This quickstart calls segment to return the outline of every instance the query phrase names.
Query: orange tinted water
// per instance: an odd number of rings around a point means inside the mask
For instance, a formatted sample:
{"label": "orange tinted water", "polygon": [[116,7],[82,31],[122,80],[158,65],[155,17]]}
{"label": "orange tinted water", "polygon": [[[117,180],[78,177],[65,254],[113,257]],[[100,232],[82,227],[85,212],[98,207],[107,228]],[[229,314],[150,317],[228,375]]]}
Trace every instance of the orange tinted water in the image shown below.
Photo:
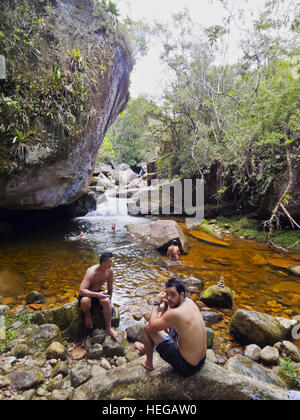
{"label": "orange tinted water", "polygon": [[[289,318],[300,314],[300,278],[290,274],[287,268],[293,265],[300,265],[300,253],[294,251],[287,255],[271,251],[265,244],[238,239],[229,236],[223,237],[223,243],[204,243],[207,236],[199,231],[185,232],[191,245],[188,255],[180,256],[181,265],[169,266],[165,264],[166,258],[151,249],[136,243],[127,233],[125,227],[126,223],[140,223],[143,219],[129,218],[95,218],[93,219],[80,219],[72,224],[64,226],[52,226],[32,235],[0,243],[0,295],[4,295],[4,302],[14,307],[25,302],[25,295],[32,290],[40,291],[46,298],[45,304],[29,307],[30,311],[58,306],[74,300],[81,281],[88,266],[98,263],[98,255],[105,250],[111,250],[114,254],[114,267],[115,281],[113,302],[120,310],[122,329],[135,322],[132,315],[138,313],[143,314],[148,312],[150,308],[148,304],[164,287],[164,282],[172,276],[178,275],[185,280],[191,276],[203,279],[206,287],[217,283],[222,275],[227,286],[234,290],[235,296],[233,310],[223,310],[224,321],[214,326],[217,338],[222,338],[222,345],[232,346],[228,328],[233,312],[240,308],[263,312],[271,315]],[[70,236],[75,237],[82,230],[85,234],[85,240],[70,240]],[[113,235],[110,228],[113,221],[117,224],[117,231]]]}

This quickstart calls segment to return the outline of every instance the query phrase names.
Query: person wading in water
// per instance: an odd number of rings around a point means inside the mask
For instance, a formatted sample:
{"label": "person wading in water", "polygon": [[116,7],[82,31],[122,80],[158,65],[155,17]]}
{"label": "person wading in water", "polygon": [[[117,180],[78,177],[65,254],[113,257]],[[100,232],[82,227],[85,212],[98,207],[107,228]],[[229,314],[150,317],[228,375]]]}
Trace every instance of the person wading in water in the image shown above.
{"label": "person wading in water", "polygon": [[170,260],[177,261],[179,260],[180,253],[180,249],[179,249],[177,240],[173,240],[171,246],[168,248],[167,255]]}

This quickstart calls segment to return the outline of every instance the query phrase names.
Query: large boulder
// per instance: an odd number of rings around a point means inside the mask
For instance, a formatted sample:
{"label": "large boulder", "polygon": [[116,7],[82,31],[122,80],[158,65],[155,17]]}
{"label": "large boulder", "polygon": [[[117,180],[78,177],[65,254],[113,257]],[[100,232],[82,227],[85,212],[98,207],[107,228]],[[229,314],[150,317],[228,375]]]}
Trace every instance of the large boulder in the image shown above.
{"label": "large boulder", "polygon": [[280,341],[285,339],[289,340],[291,337],[291,331],[296,324],[297,326],[297,321],[277,317],[275,318],[269,315],[258,312],[246,310],[237,310],[232,319],[230,327],[230,333],[238,339],[243,344],[256,344],[262,348],[269,345],[271,346]]}
{"label": "large boulder", "polygon": [[121,171],[118,172],[118,174],[119,186],[123,187],[128,185],[133,181],[138,180],[138,175],[129,168],[128,169]]}
{"label": "large boulder", "polygon": [[[117,116],[125,106],[129,98],[129,78],[132,67],[131,51],[125,35],[120,29],[113,13],[106,3],[90,0],[63,1],[45,0],[24,0],[21,7],[16,8],[11,0],[2,0],[1,6],[5,31],[0,47],[5,48],[7,77],[2,83],[5,94],[5,105],[1,109],[1,122],[5,132],[0,145],[0,209],[51,209],[73,203],[77,200],[88,190],[99,150],[107,130]],[[30,37],[23,40],[23,36],[15,37],[18,32]],[[18,108],[22,109],[22,119],[19,114]],[[14,135],[18,142],[13,143]]]}
{"label": "large boulder", "polygon": [[160,250],[162,252],[166,252],[167,248],[171,244],[172,240],[177,239],[182,252],[187,252],[190,246],[181,228],[175,221],[171,220],[159,220],[147,224],[143,224],[125,225],[129,233],[142,240],[145,244],[153,246],[153,248]]}
{"label": "large boulder", "polygon": [[[84,321],[84,315],[78,306],[77,302],[73,302],[57,308],[40,311],[36,313],[32,316],[32,322],[40,325],[49,323],[57,325],[62,332],[63,337],[74,340],[78,339],[87,334],[87,332]],[[105,329],[105,323],[102,310],[92,312],[93,322],[94,328]],[[118,327],[120,318],[118,310],[114,307],[112,309],[112,327]]]}
{"label": "large boulder", "polygon": [[191,377],[185,378],[179,375],[155,353],[154,360],[155,370],[150,372],[141,367],[141,358],[113,370],[113,372],[107,372],[105,376],[101,374],[92,378],[75,390],[72,400],[119,400],[126,398],[140,400],[210,400],[249,400],[254,396],[269,400],[288,400],[287,393],[285,389],[250,378],[230,371],[207,360],[200,371]]}

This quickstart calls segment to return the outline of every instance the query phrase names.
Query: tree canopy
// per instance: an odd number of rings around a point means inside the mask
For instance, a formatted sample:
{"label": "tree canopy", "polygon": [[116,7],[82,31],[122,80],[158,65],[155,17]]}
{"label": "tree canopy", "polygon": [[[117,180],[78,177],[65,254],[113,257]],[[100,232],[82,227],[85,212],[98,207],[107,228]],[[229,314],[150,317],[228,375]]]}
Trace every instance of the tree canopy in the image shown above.
{"label": "tree canopy", "polygon": [[[240,199],[255,207],[273,182],[287,172],[289,159],[300,160],[300,120],[299,47],[300,17],[296,2],[292,0],[273,0],[266,2],[265,9],[258,19],[247,20],[243,10],[235,10],[231,0],[219,0],[227,12],[222,25],[202,28],[194,24],[187,11],[174,15],[171,29],[160,23],[156,24],[154,32],[159,38],[163,47],[161,58],[168,77],[163,95],[158,104],[146,97],[131,99],[125,113],[120,116],[110,131],[109,136],[119,159],[129,164],[150,158],[157,154],[160,177],[205,177],[213,166],[217,163],[222,182],[218,190],[219,198],[229,189],[238,192]],[[241,32],[240,46],[243,53],[236,63],[228,61],[229,35],[233,25]]]}

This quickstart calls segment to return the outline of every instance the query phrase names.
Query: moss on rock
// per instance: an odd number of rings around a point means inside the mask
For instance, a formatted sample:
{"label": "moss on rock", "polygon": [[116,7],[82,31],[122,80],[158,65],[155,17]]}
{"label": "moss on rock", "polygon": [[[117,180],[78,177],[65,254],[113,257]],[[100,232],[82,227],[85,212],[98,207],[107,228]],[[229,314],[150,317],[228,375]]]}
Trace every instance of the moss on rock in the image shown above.
{"label": "moss on rock", "polygon": [[203,291],[201,294],[200,300],[204,302],[207,306],[211,307],[220,308],[226,308],[231,309],[233,304],[233,300],[234,294],[232,290],[231,292],[231,289],[227,287],[223,288],[219,288],[218,286],[210,286],[210,287]]}
{"label": "moss on rock", "polygon": [[[126,104],[128,98],[129,74],[132,69],[131,54],[127,43],[109,6],[93,0],[70,2],[47,0],[4,0],[1,5],[3,10],[0,26],[0,51],[6,58],[7,80],[0,80],[0,175],[0,208],[48,209],[74,202],[87,190],[99,149],[107,129]],[[26,191],[21,185],[27,185]]]}

